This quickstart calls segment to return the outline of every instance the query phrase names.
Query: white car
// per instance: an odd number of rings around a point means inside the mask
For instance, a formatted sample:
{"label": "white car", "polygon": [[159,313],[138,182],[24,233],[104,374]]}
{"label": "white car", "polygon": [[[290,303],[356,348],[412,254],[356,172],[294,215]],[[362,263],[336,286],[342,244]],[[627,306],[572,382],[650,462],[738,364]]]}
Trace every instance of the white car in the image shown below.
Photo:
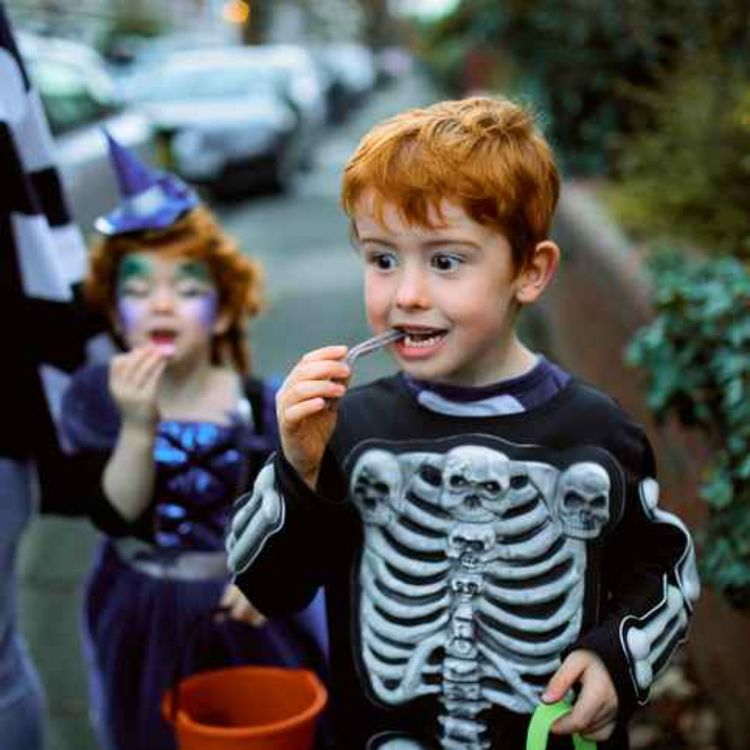
{"label": "white car", "polygon": [[170,167],[187,180],[208,185],[219,194],[232,194],[261,187],[285,189],[303,157],[299,120],[274,71],[243,47],[223,50],[198,50],[172,55],[155,70],[146,69],[129,79],[127,97],[152,121],[163,149],[163,155]]}

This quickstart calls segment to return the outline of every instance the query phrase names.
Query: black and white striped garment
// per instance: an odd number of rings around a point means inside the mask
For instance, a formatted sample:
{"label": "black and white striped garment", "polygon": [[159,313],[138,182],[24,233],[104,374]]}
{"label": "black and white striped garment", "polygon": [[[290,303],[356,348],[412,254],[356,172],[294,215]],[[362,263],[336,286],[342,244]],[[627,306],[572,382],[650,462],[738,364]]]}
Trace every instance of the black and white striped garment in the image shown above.
{"label": "black and white striped garment", "polygon": [[0,412],[3,416],[3,427],[0,431],[0,456],[55,463],[59,456],[59,444],[54,419],[69,374],[84,362],[87,340],[94,329],[76,298],[75,285],[82,279],[86,258],[83,237],[72,219],[53,156],[54,146],[38,92],[32,87],[17,48],[5,9],[0,3],[0,171],[3,183],[0,195],[0,316],[3,326],[0,389]]}

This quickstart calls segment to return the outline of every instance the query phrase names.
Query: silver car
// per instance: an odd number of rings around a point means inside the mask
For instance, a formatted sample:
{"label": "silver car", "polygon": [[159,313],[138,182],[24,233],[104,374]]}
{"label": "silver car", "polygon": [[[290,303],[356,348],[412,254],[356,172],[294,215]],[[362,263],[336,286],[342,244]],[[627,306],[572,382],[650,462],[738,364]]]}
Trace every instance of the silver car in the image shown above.
{"label": "silver car", "polygon": [[173,55],[155,70],[148,69],[129,78],[127,96],[152,122],[157,132],[165,163],[189,182],[209,185],[218,195],[236,194],[248,190],[269,187],[286,190],[303,157],[300,122],[292,104],[286,97],[273,70],[242,48],[220,50],[199,50]]}

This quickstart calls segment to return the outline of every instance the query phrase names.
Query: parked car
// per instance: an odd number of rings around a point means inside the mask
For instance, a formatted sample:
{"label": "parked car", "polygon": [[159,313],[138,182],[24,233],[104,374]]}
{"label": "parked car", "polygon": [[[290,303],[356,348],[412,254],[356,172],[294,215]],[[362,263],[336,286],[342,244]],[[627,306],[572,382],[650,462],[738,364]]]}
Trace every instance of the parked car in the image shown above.
{"label": "parked car", "polygon": [[345,114],[350,110],[362,104],[376,84],[378,73],[375,58],[370,49],[361,44],[353,42],[340,42],[322,45],[317,48],[316,55],[329,72],[339,89],[339,105]]}
{"label": "parked car", "polygon": [[117,200],[116,181],[110,165],[108,147],[101,128],[106,128],[122,143],[132,149],[143,159],[149,161],[155,157],[154,142],[149,122],[142,116],[125,108],[116,86],[102,59],[92,48],[72,41],[19,33],[18,42],[30,76],[40,95],[55,140],[57,160],[75,218],[84,233],[90,231],[96,217],[110,210]]}
{"label": "parked car", "polygon": [[210,186],[219,195],[235,194],[245,190],[269,187],[286,190],[303,157],[299,119],[272,69],[241,49],[184,51],[169,57],[155,70],[145,70],[128,82],[127,96],[152,122],[157,132],[164,162],[172,169],[189,181]]}
{"label": "parked car", "polygon": [[327,88],[330,83],[328,76],[313,54],[301,46],[289,44],[269,44],[253,46],[245,48],[247,54],[257,60],[258,64],[270,69],[275,75],[286,96],[298,113],[305,157],[305,166],[309,166],[312,160],[313,152],[328,118]]}

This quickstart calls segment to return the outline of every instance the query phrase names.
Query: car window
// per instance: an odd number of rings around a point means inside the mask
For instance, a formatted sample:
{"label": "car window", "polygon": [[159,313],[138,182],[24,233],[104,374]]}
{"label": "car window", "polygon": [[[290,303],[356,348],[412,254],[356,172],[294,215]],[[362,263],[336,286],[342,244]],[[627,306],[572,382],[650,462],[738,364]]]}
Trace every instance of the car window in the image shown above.
{"label": "car window", "polygon": [[30,73],[38,89],[46,110],[52,132],[58,134],[86,124],[94,122],[112,113],[115,107],[106,84],[102,85],[101,80],[92,79],[79,68],[58,60],[40,58],[29,61]]}
{"label": "car window", "polygon": [[238,66],[230,65],[222,67],[210,67],[194,69],[186,68],[169,68],[162,70],[158,76],[151,74],[144,74],[133,81],[130,86],[131,93],[134,99],[145,101],[164,101],[184,99],[204,99],[242,97],[249,95],[273,95],[277,93],[274,78],[271,72],[259,66]]}

